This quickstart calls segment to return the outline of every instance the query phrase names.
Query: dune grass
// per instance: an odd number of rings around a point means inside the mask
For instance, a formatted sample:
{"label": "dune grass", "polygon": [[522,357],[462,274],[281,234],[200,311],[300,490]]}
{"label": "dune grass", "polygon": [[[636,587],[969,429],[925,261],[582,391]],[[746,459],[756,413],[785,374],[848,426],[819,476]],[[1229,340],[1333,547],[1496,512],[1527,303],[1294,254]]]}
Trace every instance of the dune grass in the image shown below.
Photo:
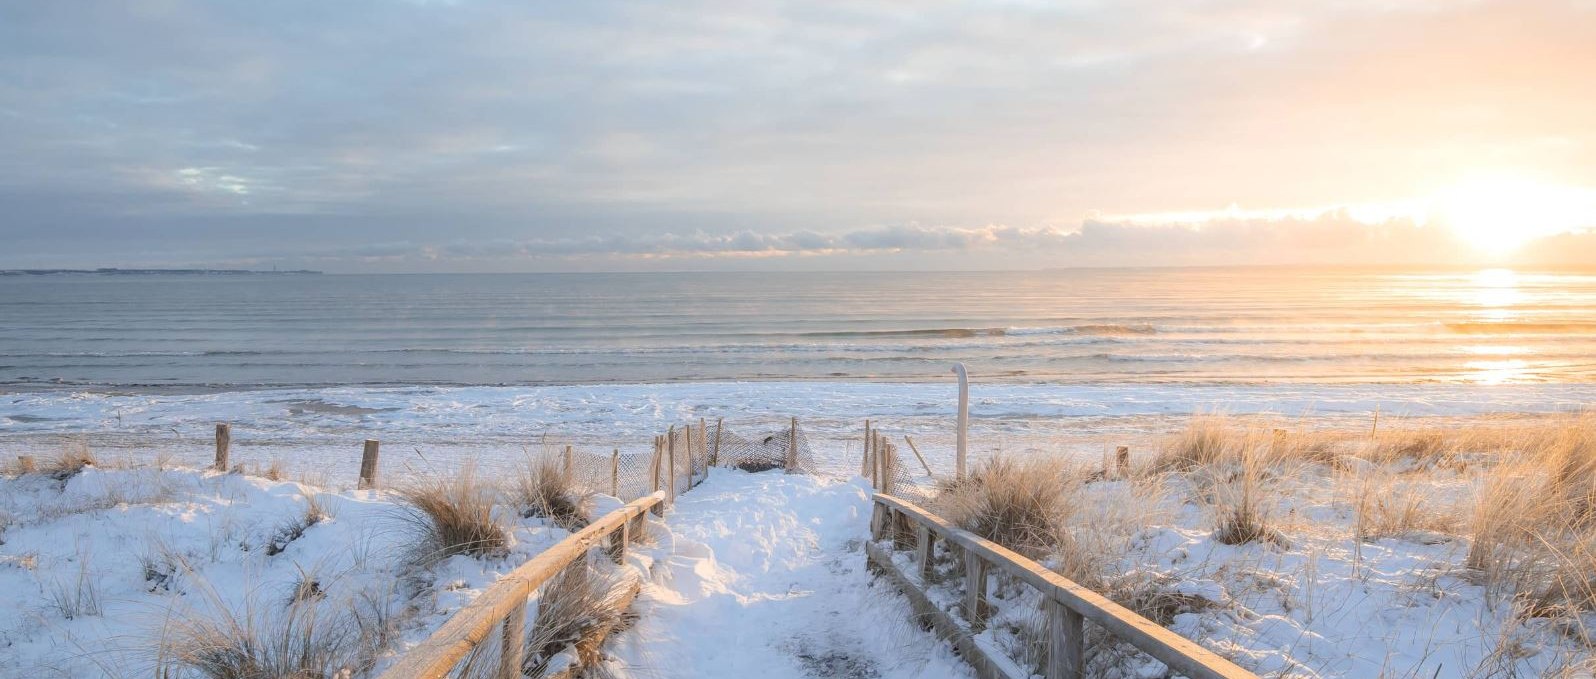
{"label": "dune grass", "polygon": [[547,456],[527,462],[516,476],[511,491],[512,501],[518,507],[522,518],[541,517],[566,530],[577,531],[588,523],[592,505],[592,493],[580,487],[572,477],[564,471],[561,464],[553,458]]}
{"label": "dune grass", "polygon": [[395,496],[403,508],[402,517],[415,536],[415,545],[411,558],[412,562],[425,566],[457,554],[485,557],[502,554],[508,546],[509,534],[500,522],[497,512],[499,490],[478,479],[474,466],[468,464],[451,476],[417,479],[395,490]]}
{"label": "dune grass", "polygon": [[976,466],[964,480],[946,483],[940,487],[933,501],[934,510],[960,527],[1022,554],[1039,555],[1056,546],[1067,522],[1076,508],[1074,491],[1079,483],[1077,470],[1061,459],[1048,457],[1018,458],[996,456]]}
{"label": "dune grass", "polygon": [[199,587],[206,610],[184,610],[174,613],[168,621],[160,651],[162,664],[170,668],[183,668],[209,679],[263,679],[267,678],[324,679],[354,676],[369,668],[373,660],[361,653],[362,628],[310,591],[320,591],[313,574],[301,580],[293,595],[281,606],[251,599],[240,611],[229,606],[208,586]]}
{"label": "dune grass", "polygon": [[[1213,542],[1244,549],[1242,559],[1282,559],[1300,536],[1313,554],[1299,577],[1311,582],[1313,558],[1350,558],[1355,573],[1365,545],[1385,541],[1381,554],[1437,546],[1428,553],[1455,554],[1449,566],[1433,561],[1416,579],[1451,577],[1485,584],[1485,604],[1520,625],[1537,618],[1583,643],[1596,642],[1585,622],[1596,610],[1596,435],[1596,415],[1504,422],[1488,419],[1449,428],[1389,419],[1382,429],[1291,429],[1269,421],[1244,421],[1220,415],[1198,415],[1164,441],[1124,479],[1064,457],[998,458],[977,466],[965,481],[941,483],[928,506],[959,526],[1039,560],[1053,570],[1161,623],[1169,624],[1177,614],[1238,604],[1192,595],[1180,576],[1142,567],[1129,558],[1135,542],[1177,527],[1171,516],[1193,508],[1211,520]],[[1023,665],[1041,662],[1045,627],[1011,618],[1002,623],[1014,627],[1010,654]],[[1524,658],[1519,637],[1504,632],[1500,639],[1480,639],[1488,656],[1478,662],[1477,676],[1487,676]],[[1135,651],[1095,635],[1089,646],[1093,669],[1133,667]],[[1291,606],[1314,610],[1311,586],[1268,582],[1269,574],[1260,574],[1258,595],[1292,601]]]}

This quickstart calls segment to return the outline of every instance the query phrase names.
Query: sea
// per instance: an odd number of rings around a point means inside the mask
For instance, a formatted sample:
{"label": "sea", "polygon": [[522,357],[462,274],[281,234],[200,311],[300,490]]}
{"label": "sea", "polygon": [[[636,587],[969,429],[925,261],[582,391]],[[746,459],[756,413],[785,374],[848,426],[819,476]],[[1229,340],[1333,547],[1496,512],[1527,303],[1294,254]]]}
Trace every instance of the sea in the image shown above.
{"label": "sea", "polygon": [[573,441],[593,447],[637,448],[671,423],[728,421],[746,429],[777,427],[794,416],[843,449],[868,418],[919,435],[929,449],[945,448],[956,402],[954,363],[969,371],[973,434],[991,449],[1062,445],[1092,447],[1156,432],[1195,412],[1364,420],[1582,412],[1596,397],[1596,271],[1259,268],[1077,269],[995,272],[791,272],[328,275],[69,274],[0,276],[0,451],[32,452],[74,441],[132,451],[158,447],[199,456],[212,422],[233,422],[239,438],[279,456],[375,437],[459,457]]}

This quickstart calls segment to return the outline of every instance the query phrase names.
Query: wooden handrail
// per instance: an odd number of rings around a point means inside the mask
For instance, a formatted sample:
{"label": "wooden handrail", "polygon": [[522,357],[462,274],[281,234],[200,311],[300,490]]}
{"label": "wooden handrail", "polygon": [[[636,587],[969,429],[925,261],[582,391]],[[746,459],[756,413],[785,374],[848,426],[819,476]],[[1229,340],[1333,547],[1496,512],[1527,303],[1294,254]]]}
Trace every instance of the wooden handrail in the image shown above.
{"label": "wooden handrail", "polygon": [[1188,639],[1004,547],[962,529],[902,498],[877,492],[874,497],[877,512],[872,521],[873,539],[881,539],[889,530],[895,539],[900,516],[926,528],[916,531],[916,554],[921,560],[920,573],[928,572],[932,534],[964,549],[968,566],[975,565],[979,585],[967,588],[971,596],[966,605],[966,616],[973,625],[979,625],[983,615],[985,580],[979,573],[990,565],[1034,587],[1043,596],[1051,620],[1049,637],[1050,655],[1047,676],[1051,679],[1081,676],[1081,619],[1089,620],[1191,679],[1258,679],[1255,675]]}
{"label": "wooden handrail", "polygon": [[613,511],[534,557],[501,578],[487,590],[458,611],[425,641],[406,652],[399,662],[382,674],[380,679],[435,679],[445,676],[478,645],[487,640],[497,629],[506,641],[499,665],[499,677],[519,677],[523,649],[521,639],[527,601],[534,591],[611,535],[619,532],[620,539],[611,546],[618,559],[635,535],[631,527],[635,521],[640,529],[643,515],[666,501],[664,492],[655,492]]}

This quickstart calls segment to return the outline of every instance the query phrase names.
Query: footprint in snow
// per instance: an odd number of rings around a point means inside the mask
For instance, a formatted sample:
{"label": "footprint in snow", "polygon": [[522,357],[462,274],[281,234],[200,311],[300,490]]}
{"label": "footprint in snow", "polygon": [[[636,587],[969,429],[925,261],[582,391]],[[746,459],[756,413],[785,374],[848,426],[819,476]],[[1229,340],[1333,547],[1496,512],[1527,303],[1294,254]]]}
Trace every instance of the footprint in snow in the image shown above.
{"label": "footprint in snow", "polygon": [[808,676],[843,679],[879,679],[881,675],[873,659],[836,648],[817,648],[813,640],[799,636],[782,649],[791,653]]}

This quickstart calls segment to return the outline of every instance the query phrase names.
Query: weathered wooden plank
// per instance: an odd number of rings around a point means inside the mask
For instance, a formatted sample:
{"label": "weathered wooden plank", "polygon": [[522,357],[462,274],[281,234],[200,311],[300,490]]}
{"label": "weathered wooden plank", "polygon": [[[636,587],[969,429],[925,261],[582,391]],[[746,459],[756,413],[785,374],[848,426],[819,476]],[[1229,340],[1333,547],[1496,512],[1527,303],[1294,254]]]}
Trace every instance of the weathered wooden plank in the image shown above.
{"label": "weathered wooden plank", "polygon": [[964,616],[974,631],[979,631],[985,628],[987,613],[986,595],[988,567],[981,554],[967,550],[964,555],[965,575],[965,587]]}
{"label": "weathered wooden plank", "polygon": [[926,525],[915,522],[916,565],[921,582],[928,582],[933,574],[934,558],[933,533]]}
{"label": "weathered wooden plank", "polygon": [[518,605],[514,606],[503,621],[501,632],[501,651],[497,675],[497,679],[518,679],[523,675],[522,670],[525,648],[526,599],[522,599]]}
{"label": "weathered wooden plank", "polygon": [[1021,671],[1011,662],[992,657],[953,616],[937,607],[892,561],[890,552],[872,543],[867,543],[865,547],[868,561],[875,571],[888,577],[907,598],[918,621],[925,625],[939,638],[952,644],[962,658],[973,668],[980,679],[1029,679],[1028,674]]}
{"label": "weathered wooden plank", "polygon": [[1033,586],[1045,597],[1059,602],[1115,635],[1192,679],[1257,679],[1254,675],[1224,658],[1091,590],[1065,578],[1014,552],[962,529],[904,499],[878,493],[875,498],[877,504],[901,512],[939,534],[940,538],[978,555],[986,563]]}
{"label": "weathered wooden plank", "polygon": [[381,679],[434,679],[444,676],[475,647],[487,639],[518,606],[524,606],[531,593],[577,559],[582,558],[622,524],[664,502],[663,494],[658,492],[632,502],[606,515],[508,573],[485,592],[463,607],[429,638],[405,654],[401,660],[381,675]]}
{"label": "weathered wooden plank", "polygon": [[1083,616],[1057,601],[1048,600],[1044,606],[1048,622],[1048,657],[1045,675],[1048,679],[1081,679],[1084,675],[1084,635]]}

